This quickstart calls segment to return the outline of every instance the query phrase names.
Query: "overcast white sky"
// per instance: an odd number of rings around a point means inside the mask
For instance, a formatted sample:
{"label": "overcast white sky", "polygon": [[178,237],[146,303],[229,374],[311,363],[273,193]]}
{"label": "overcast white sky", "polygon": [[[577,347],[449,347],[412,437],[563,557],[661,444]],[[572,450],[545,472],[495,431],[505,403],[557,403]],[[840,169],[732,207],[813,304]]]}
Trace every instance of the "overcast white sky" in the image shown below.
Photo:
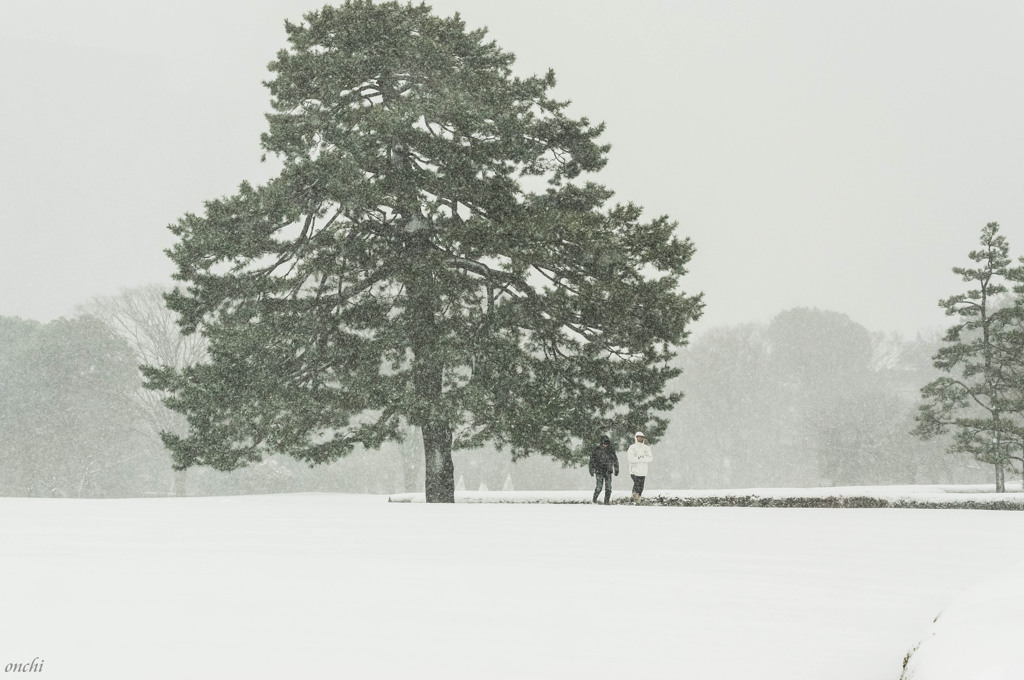
{"label": "overcast white sky", "polygon": [[[898,331],[908,336],[947,323],[936,301],[963,289],[950,267],[965,264],[985,222],[999,221],[1016,257],[1024,250],[1024,4],[1011,0],[986,2],[773,0],[751,1],[439,0],[431,4],[439,15],[460,12],[470,28],[487,26],[500,45],[516,54],[522,75],[554,68],[560,82],[554,94],[574,101],[570,114],[606,121],[611,163],[597,178],[617,192],[617,199],[643,204],[650,215],[669,214],[698,245],[686,289],[706,292],[707,311],[697,328],[769,319],[783,309],[806,305],[842,312],[874,331]],[[286,44],[282,21],[323,5],[313,0],[48,0],[0,0],[0,315],[50,320],[95,296],[169,279],[172,268],[162,251],[173,242],[165,227],[187,211],[200,211],[204,200],[232,193],[241,180],[265,180],[258,142],[268,105],[265,64]]]}

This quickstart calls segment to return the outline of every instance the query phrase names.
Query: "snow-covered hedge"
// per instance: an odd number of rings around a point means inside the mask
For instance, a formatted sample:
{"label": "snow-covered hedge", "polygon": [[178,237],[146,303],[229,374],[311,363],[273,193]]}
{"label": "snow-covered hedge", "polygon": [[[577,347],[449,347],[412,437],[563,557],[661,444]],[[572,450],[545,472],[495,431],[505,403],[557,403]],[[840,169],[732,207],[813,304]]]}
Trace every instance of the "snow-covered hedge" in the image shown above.
{"label": "snow-covered hedge", "polygon": [[[857,508],[981,509],[996,510],[1024,510],[1024,493],[1018,492],[995,494],[990,487],[932,485],[928,486],[843,487],[722,490],[706,491],[645,491],[642,505],[681,507],[716,507]],[[456,491],[456,501],[467,503],[536,503],[591,504],[592,491]],[[424,502],[423,494],[399,494],[388,497],[391,502]],[[613,505],[630,503],[629,491],[615,491],[612,500]]]}
{"label": "snow-covered hedge", "polygon": [[1024,498],[1016,497],[1011,499],[993,498],[960,498],[924,499],[904,498],[894,499],[869,496],[857,496],[767,497],[756,495],[692,497],[656,496],[645,500],[643,504],[682,507],[774,507],[797,508],[892,508],[1024,510]]}

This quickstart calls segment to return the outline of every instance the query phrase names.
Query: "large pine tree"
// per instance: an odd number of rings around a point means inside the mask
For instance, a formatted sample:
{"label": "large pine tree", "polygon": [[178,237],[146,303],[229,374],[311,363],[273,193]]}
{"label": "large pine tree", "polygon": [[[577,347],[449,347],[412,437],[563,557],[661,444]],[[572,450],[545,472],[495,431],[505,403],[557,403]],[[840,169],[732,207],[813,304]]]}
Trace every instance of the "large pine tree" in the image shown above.
{"label": "large pine tree", "polygon": [[538,452],[574,464],[603,429],[623,435],[643,427],[654,440],[667,424],[657,413],[670,409],[680,395],[664,393],[666,381],[679,373],[669,363],[702,308],[701,296],[682,293],[679,282],[695,249],[666,216],[645,222],[634,204],[608,206],[611,191],[580,178],[605,166],[608,147],[596,142],[604,127],[566,115],[567,102],[550,98],[555,76],[513,77],[513,56],[455,17],[438,19],[427,7],[355,0],[307,14],[299,25],[286,23],[289,45],[269,66],[273,110],[261,147],[283,163],[281,174],[261,187],[243,183],[236,195],[208,202],[203,215],[187,214],[170,228],[179,239],[169,253],[184,284],[167,298],[187,333],[202,332],[209,341],[209,361],[183,370],[149,369],[150,386],[170,391],[169,406],[188,416],[189,436],[164,435],[179,468],[202,464],[229,470],[278,452],[315,464],[333,460],[359,446],[374,447],[401,436],[401,418],[423,430],[427,501],[454,501],[452,450],[492,441],[516,458]]}

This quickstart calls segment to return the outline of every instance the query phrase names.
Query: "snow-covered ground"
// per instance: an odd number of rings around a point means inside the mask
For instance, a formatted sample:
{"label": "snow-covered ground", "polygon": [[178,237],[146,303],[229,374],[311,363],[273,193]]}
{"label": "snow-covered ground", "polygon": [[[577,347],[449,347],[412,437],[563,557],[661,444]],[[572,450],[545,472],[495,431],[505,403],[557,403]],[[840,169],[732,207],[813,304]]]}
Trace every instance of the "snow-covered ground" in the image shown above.
{"label": "snow-covered ground", "polygon": [[[793,680],[898,680],[905,654],[925,639],[914,658],[918,680],[968,680],[976,676],[942,674],[955,662],[980,670],[978,625],[986,622],[995,592],[1001,617],[993,626],[1020,631],[1020,608],[1007,598],[1018,590],[1024,556],[1024,513],[981,510],[699,508],[487,503],[444,505],[388,502],[382,497],[305,494],[253,497],[124,500],[0,499],[0,670],[39,660],[46,678],[662,678]],[[969,588],[1005,572],[1010,581],[972,596]],[[1000,648],[1005,659],[1018,657],[1015,644]]]}

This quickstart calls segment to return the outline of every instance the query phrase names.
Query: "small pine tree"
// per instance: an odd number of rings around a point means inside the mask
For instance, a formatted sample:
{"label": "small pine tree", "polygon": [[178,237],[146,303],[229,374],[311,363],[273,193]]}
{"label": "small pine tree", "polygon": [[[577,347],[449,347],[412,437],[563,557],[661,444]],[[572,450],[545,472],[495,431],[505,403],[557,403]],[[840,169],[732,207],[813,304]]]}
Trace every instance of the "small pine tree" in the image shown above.
{"label": "small pine tree", "polygon": [[1013,452],[1024,436],[1021,420],[1021,384],[1013,378],[1021,371],[1019,342],[1023,308],[1017,301],[1006,304],[1005,297],[1009,290],[1008,282],[1024,281],[1024,269],[1012,266],[1007,240],[999,233],[998,223],[989,223],[981,230],[981,248],[968,254],[977,268],[956,267],[952,270],[973,287],[968,291],[940,301],[948,316],[958,317],[959,321],[946,332],[943,345],[933,358],[933,364],[946,374],[922,388],[923,403],[919,409],[915,434],[925,439],[954,429],[949,452],[969,452],[979,461],[994,466],[997,491],[1005,491],[1005,470],[1011,465]]}

